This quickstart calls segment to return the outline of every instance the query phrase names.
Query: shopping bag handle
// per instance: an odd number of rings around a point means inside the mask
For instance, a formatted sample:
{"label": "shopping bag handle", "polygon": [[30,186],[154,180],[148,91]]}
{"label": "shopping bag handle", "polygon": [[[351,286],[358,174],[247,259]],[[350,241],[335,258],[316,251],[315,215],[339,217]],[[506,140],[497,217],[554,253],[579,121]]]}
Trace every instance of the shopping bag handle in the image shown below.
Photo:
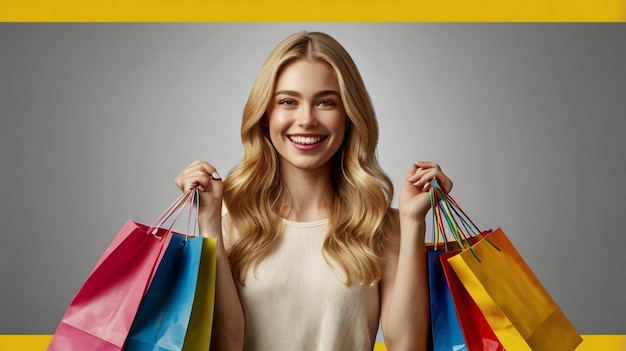
{"label": "shopping bag handle", "polygon": [[164,222],[168,219],[188,201],[191,194],[190,190],[189,192],[185,192],[180,195],[157,219],[150,228],[153,228],[162,226]]}
{"label": "shopping bag handle", "polygon": [[[450,200],[442,190],[437,181],[435,179],[430,182],[431,186],[429,193],[430,202],[432,211],[433,227],[433,233],[436,249],[439,244],[439,240],[442,240],[444,244],[444,250],[448,251],[447,243],[451,239],[457,242],[459,247],[463,247],[463,240],[471,236],[480,232],[477,227],[469,218],[469,217],[460,211],[456,210],[458,206],[454,200]],[[467,234],[462,230],[456,217],[460,217],[462,225],[471,233]],[[447,233],[446,227],[450,229],[451,237]],[[470,223],[469,227],[466,223]]]}
{"label": "shopping bag handle", "polygon": [[[485,232],[480,230],[477,226],[449,194],[443,191],[436,179],[430,181],[431,188],[429,194],[433,216],[433,233],[435,244],[435,250],[438,246],[439,240],[442,239],[444,244],[444,250],[448,252],[448,235],[445,227],[447,227],[453,240],[457,242],[459,248],[464,248],[469,249],[474,257],[480,262],[472,247],[472,243],[469,239],[473,237],[482,236]],[[483,238],[499,251],[501,250],[486,237]]]}
{"label": "shopping bag handle", "polygon": [[[437,217],[437,221],[439,225],[439,229],[445,234],[445,227],[443,226],[442,215],[450,229],[455,239],[462,239],[478,235],[482,232],[478,227],[462,209],[454,199],[447,193],[442,190],[436,179],[431,180],[431,190],[430,194],[431,200],[431,207],[435,210],[434,213]],[[465,228],[467,232],[467,235],[461,228],[461,227]],[[437,200],[435,205],[434,203],[435,199]]]}
{"label": "shopping bag handle", "polygon": [[[185,207],[189,207],[187,223],[187,231],[185,235],[188,239],[190,231],[192,216],[195,211],[196,216],[194,222],[192,236],[196,236],[197,222],[198,215],[197,210],[199,202],[199,191],[197,186],[192,189],[180,195],[170,206],[148,229],[148,233],[156,236],[160,238],[157,234],[159,228],[161,228],[168,220],[172,220],[168,228],[162,236],[170,234],[175,224],[183,211]],[[194,207],[197,209],[194,211]]]}
{"label": "shopping bag handle", "polygon": [[[200,199],[198,186],[195,186],[192,190],[190,205],[190,209],[188,215],[186,237],[185,242],[190,236],[194,237],[198,236],[197,230],[199,229],[199,223],[198,218],[199,212],[199,203]],[[190,231],[191,223],[193,219],[193,230]],[[190,232],[193,235],[189,235]],[[192,215],[195,213],[195,216]]]}

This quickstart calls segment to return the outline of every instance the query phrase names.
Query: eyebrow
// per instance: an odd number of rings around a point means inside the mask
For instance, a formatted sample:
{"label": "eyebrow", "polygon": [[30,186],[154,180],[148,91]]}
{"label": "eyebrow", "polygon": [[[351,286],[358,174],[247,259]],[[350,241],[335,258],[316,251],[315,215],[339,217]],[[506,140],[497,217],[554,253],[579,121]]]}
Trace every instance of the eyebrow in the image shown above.
{"label": "eyebrow", "polygon": [[[314,98],[319,98],[324,96],[333,95],[340,97],[340,95],[337,91],[333,90],[323,90],[314,94]],[[280,90],[282,91],[277,91],[274,95],[274,96],[283,95],[287,95],[296,97],[300,97],[303,96],[299,92],[291,90]]]}

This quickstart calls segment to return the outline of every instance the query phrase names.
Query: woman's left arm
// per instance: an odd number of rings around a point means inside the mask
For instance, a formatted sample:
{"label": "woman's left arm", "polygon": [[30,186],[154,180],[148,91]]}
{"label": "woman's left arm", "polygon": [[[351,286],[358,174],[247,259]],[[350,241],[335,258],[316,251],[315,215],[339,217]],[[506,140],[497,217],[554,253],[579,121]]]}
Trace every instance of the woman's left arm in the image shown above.
{"label": "woman's left arm", "polygon": [[411,351],[426,350],[428,337],[429,315],[429,294],[426,263],[425,236],[425,217],[430,208],[429,192],[431,179],[436,179],[445,192],[451,191],[452,183],[437,164],[430,162],[417,162],[411,166],[401,188],[397,219],[388,228],[389,243],[384,253],[385,262],[380,284],[381,300],[381,321],[384,340],[388,350],[392,351],[413,350]]}

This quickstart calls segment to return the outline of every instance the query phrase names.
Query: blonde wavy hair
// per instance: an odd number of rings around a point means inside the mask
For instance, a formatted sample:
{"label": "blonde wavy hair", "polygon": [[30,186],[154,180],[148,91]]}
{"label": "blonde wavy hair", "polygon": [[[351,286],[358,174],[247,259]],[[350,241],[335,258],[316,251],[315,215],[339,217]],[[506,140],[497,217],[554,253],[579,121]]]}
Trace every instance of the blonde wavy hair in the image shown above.
{"label": "blonde wavy hair", "polygon": [[288,37],[273,50],[258,74],[244,109],[241,130],[243,150],[242,160],[224,180],[224,200],[232,221],[241,236],[229,249],[228,254],[234,277],[243,285],[248,271],[267,256],[280,242],[282,227],[281,211],[285,209],[286,192],[279,176],[279,157],[270,139],[266,119],[266,111],[274,92],[275,82],[283,67],[299,59],[318,60],[327,63],[335,72],[339,82],[341,96],[347,116],[347,126],[343,144],[333,157],[331,167],[334,196],[328,196],[329,228],[323,246],[324,258],[331,258],[337,262],[346,276],[345,285],[351,285],[353,276],[363,285],[374,285],[381,277],[381,253],[385,243],[384,223],[393,195],[393,187],[389,178],[380,167],[376,154],[378,139],[378,125],[373,107],[357,67],[346,50],[331,36],[318,32],[299,32]]}

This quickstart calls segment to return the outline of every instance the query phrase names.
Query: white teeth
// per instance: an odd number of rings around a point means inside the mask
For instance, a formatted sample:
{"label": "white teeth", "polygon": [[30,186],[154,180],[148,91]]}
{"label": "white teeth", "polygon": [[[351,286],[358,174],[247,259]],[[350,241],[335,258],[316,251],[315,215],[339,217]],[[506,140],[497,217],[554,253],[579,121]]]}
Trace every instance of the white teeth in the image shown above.
{"label": "white teeth", "polygon": [[310,145],[318,143],[325,139],[325,136],[310,137],[306,136],[289,136],[289,139],[293,142],[297,144]]}

